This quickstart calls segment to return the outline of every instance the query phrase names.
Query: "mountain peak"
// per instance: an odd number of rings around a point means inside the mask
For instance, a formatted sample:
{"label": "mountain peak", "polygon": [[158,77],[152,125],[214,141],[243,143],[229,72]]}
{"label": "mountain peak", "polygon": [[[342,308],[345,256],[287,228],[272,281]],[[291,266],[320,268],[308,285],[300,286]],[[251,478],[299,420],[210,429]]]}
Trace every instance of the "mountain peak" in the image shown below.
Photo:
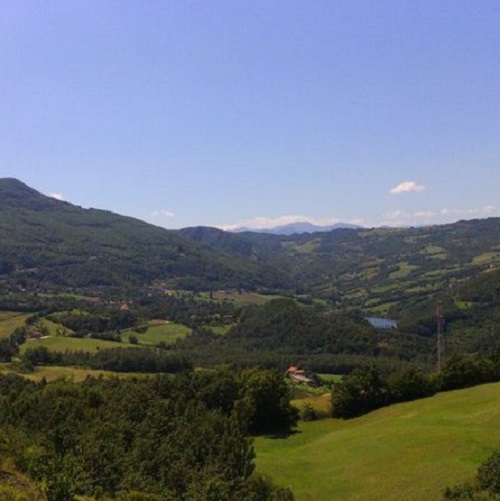
{"label": "mountain peak", "polygon": [[33,189],[21,181],[15,178],[0,178],[0,188],[2,191],[5,190],[24,190],[31,191],[35,192],[36,190]]}

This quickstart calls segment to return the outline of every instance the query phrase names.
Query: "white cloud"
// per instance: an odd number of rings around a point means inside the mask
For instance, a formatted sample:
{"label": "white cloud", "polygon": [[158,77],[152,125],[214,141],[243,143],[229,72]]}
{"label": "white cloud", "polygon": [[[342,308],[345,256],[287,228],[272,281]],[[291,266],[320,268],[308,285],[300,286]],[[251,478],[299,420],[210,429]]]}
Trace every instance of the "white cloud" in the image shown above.
{"label": "white cloud", "polygon": [[385,218],[387,218],[392,220],[395,219],[407,218],[408,216],[408,214],[401,210],[398,209],[387,213],[382,216]]}
{"label": "white cloud", "polygon": [[52,193],[48,195],[50,196],[49,197],[62,201],[65,199],[61,193]]}
{"label": "white cloud", "polygon": [[390,193],[397,195],[416,192],[421,192],[425,189],[424,185],[416,183],[415,181],[406,181],[399,184],[390,190]]}
{"label": "white cloud", "polygon": [[476,208],[452,208],[448,207],[440,209],[440,214],[444,216],[458,216],[456,217],[465,216],[476,217],[487,216],[491,216],[500,215],[500,205],[487,205],[482,207]]}
{"label": "white cloud", "polygon": [[455,222],[460,219],[490,217],[500,216],[500,205],[486,205],[486,206],[474,208],[466,208],[446,207],[436,210],[421,210],[413,212],[398,209],[384,214],[379,218],[375,220],[365,222],[364,227],[392,226],[401,227],[426,225],[445,224]]}
{"label": "white cloud", "polygon": [[426,210],[422,211],[418,211],[414,213],[414,217],[417,218],[430,218],[435,216],[436,214],[434,211]]}
{"label": "white cloud", "polygon": [[151,217],[154,219],[159,219],[163,220],[163,221],[172,219],[174,217],[174,213],[165,209],[160,209],[156,210],[151,213]]}

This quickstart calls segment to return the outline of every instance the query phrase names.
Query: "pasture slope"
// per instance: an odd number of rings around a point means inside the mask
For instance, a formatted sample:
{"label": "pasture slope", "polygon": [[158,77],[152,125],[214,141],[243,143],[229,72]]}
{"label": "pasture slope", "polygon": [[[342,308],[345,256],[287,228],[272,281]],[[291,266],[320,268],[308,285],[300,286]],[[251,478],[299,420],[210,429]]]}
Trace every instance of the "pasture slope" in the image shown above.
{"label": "pasture slope", "polygon": [[329,419],[301,424],[297,433],[287,438],[256,438],[257,471],[270,476],[279,484],[290,486],[296,495],[297,501],[348,501],[352,500],[375,501],[441,501],[443,489],[472,478],[477,467],[500,443],[500,382],[439,394],[429,398],[380,409],[362,417],[346,421]]}

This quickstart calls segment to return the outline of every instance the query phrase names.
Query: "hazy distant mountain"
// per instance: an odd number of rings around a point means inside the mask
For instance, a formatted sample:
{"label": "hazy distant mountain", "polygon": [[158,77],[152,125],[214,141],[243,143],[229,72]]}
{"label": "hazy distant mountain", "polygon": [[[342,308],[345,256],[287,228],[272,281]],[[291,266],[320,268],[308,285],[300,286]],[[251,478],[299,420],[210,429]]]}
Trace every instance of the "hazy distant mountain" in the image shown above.
{"label": "hazy distant mountain", "polygon": [[237,233],[246,232],[268,233],[278,235],[288,235],[304,233],[327,232],[337,229],[359,229],[363,228],[362,226],[339,222],[332,225],[327,225],[323,226],[317,225],[307,222],[301,223],[293,223],[274,227],[267,229],[259,229],[244,227],[238,228],[232,231]]}

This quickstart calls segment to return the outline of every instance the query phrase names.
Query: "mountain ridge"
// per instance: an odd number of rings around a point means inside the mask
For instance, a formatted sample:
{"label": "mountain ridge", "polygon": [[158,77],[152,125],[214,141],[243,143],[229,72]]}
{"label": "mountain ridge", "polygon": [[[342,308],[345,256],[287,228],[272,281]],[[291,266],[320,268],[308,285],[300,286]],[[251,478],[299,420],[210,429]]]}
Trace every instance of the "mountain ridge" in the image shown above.
{"label": "mountain ridge", "polygon": [[301,222],[297,223],[292,223],[284,225],[280,225],[270,228],[262,228],[240,227],[230,231],[233,233],[246,233],[250,232],[257,233],[262,233],[278,235],[289,235],[305,233],[326,232],[338,229],[362,229],[363,226],[340,222],[329,225],[319,225],[309,222]]}

